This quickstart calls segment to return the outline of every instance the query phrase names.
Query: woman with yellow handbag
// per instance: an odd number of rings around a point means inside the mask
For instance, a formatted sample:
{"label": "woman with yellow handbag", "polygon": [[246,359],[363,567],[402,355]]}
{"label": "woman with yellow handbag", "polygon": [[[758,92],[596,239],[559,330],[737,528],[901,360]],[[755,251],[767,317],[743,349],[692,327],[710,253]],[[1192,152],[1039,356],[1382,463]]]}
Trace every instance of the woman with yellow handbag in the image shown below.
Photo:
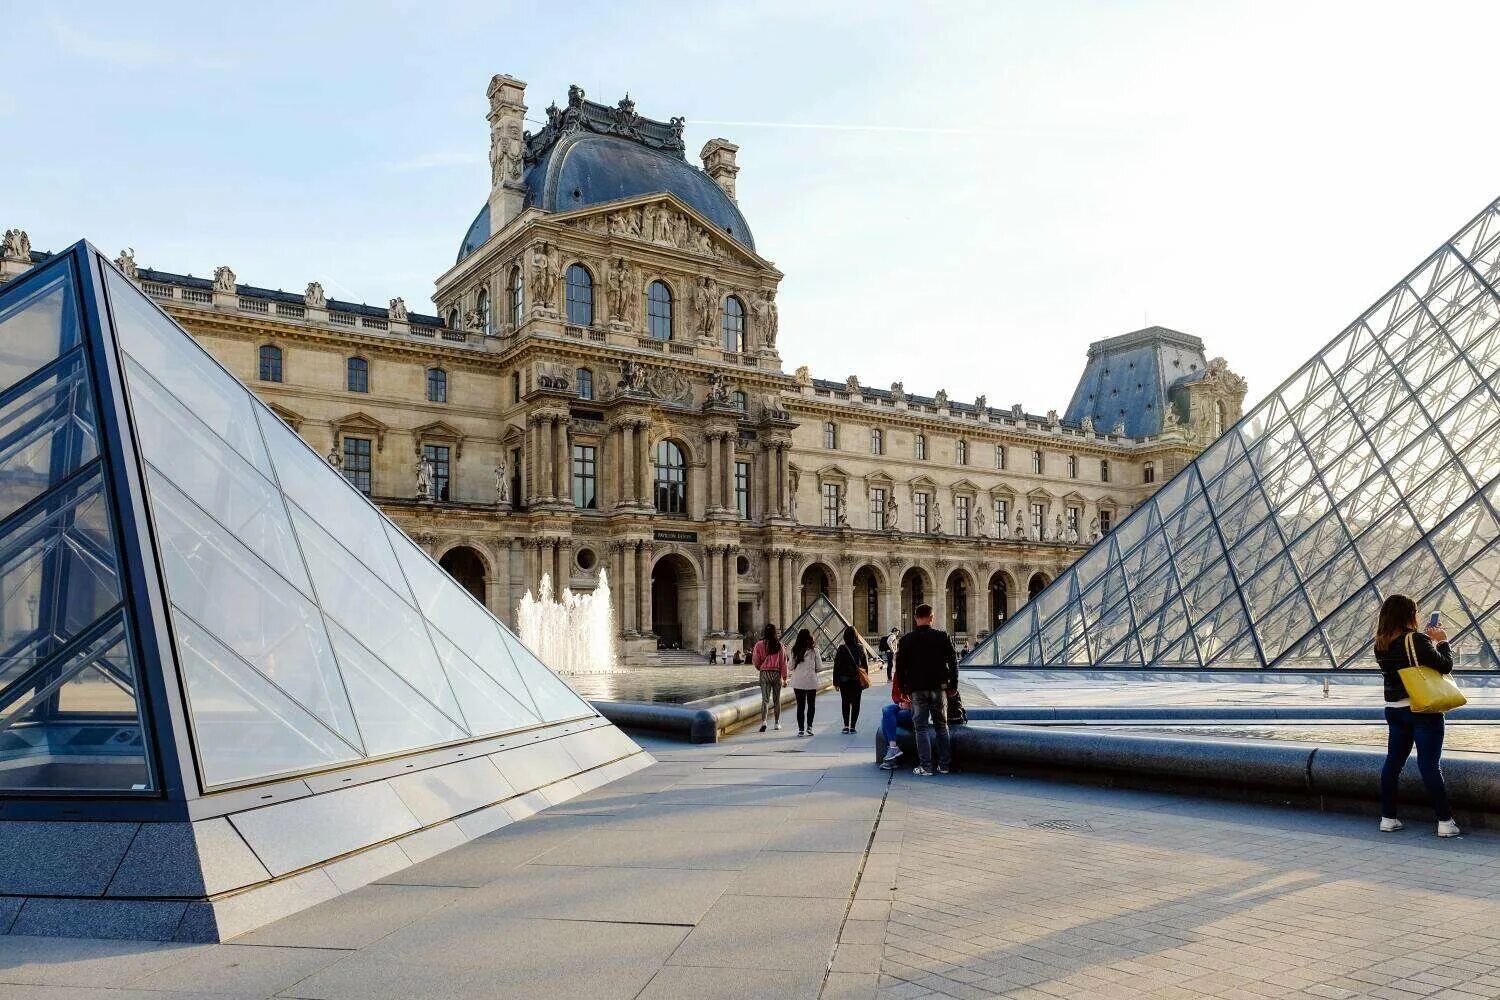
{"label": "woman with yellow handbag", "polygon": [[1385,599],[1380,611],[1374,645],[1377,662],[1383,674],[1388,730],[1388,754],[1381,773],[1381,832],[1395,832],[1404,826],[1397,817],[1397,791],[1400,773],[1415,744],[1421,774],[1438,821],[1437,836],[1455,837],[1461,834],[1450,809],[1440,763],[1444,732],[1444,711],[1463,704],[1465,700],[1448,677],[1454,666],[1446,634],[1434,615],[1425,632],[1419,630],[1417,604],[1408,596],[1396,594]]}

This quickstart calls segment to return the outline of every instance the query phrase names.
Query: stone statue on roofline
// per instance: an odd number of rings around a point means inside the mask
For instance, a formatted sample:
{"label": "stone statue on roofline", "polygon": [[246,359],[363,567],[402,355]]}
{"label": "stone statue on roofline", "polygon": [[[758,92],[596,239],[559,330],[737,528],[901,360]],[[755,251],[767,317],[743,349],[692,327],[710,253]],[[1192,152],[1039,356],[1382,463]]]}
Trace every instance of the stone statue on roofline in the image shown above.
{"label": "stone statue on roofline", "polygon": [[215,269],[213,284],[213,292],[233,294],[237,291],[236,275],[229,266],[220,266]]}
{"label": "stone statue on roofline", "polygon": [[899,530],[898,525],[898,519],[899,509],[896,501],[893,495],[888,495],[885,506],[886,529],[893,532]]}
{"label": "stone statue on roofline", "polygon": [[432,460],[424,454],[417,464],[416,498],[419,500],[430,501],[434,498],[435,476],[435,466]]}
{"label": "stone statue on roofline", "polygon": [[399,323],[405,323],[408,319],[408,312],[403,300],[400,296],[389,300],[388,313],[388,318],[390,322]]}
{"label": "stone statue on roofline", "polygon": [[1014,538],[1019,541],[1025,541],[1027,536],[1024,515],[1018,512],[1014,534]]}
{"label": "stone statue on roofline", "polygon": [[314,281],[307,284],[304,296],[304,302],[307,308],[318,309],[324,309],[327,305],[327,301],[323,286],[318,282]]}
{"label": "stone statue on roofline", "polygon": [[138,271],[133,248],[127,248],[122,250],[114,262],[116,267],[129,279],[135,282],[138,278]]}

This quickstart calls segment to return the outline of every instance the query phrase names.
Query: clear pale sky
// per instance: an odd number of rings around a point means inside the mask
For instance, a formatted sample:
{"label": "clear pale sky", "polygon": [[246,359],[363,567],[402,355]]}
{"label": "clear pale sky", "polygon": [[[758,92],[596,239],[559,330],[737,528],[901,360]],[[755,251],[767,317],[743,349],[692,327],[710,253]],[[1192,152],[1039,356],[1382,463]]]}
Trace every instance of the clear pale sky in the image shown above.
{"label": "clear pale sky", "polygon": [[524,78],[533,119],[574,81],[608,104],[628,90],[645,116],[685,115],[690,156],[717,134],[740,144],[739,198],[762,253],[783,270],[780,344],[787,370],[809,363],[815,375],[921,391],[1062,410],[1092,341],[1155,323],[1198,334],[1262,395],[1500,191],[1500,130],[1493,125],[1500,3],[1008,2],[502,3],[24,3],[0,0],[0,228],[19,226],[44,250],[87,237],[111,252],[132,245],[141,265],[205,275],[228,263],[244,282],[297,290],[316,278],[334,295],[382,304],[395,294],[428,311],[433,279],[447,267],[488,186],[485,85],[496,71]]}

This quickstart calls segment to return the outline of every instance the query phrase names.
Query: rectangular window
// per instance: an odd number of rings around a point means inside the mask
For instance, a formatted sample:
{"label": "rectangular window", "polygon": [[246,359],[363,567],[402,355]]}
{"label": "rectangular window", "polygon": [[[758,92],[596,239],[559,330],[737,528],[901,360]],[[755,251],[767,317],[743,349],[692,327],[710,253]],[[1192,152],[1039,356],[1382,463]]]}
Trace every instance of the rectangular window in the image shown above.
{"label": "rectangular window", "polygon": [[1003,445],[995,445],[995,469],[1003,471],[1007,469],[1007,458],[1006,447]]}
{"label": "rectangular window", "polygon": [[823,505],[823,526],[828,527],[837,527],[839,522],[839,505],[841,488],[838,484],[826,483],[822,485]]}
{"label": "rectangular window", "polygon": [[1067,461],[1067,469],[1069,478],[1077,479],[1078,475],[1078,460],[1076,456],[1070,455]]}
{"label": "rectangular window", "polygon": [[927,533],[929,524],[929,510],[930,494],[923,492],[917,492],[913,494],[914,508],[914,530],[919,533]]}
{"label": "rectangular window", "polygon": [[1155,483],[1155,466],[1153,462],[1148,462],[1144,464],[1143,473],[1143,482],[1147,484]]}
{"label": "rectangular window", "polygon": [[1032,454],[1032,470],[1034,474],[1041,475],[1044,469],[1044,458],[1042,450],[1034,450]]}
{"label": "rectangular window", "polygon": [[887,530],[886,513],[887,490],[881,486],[870,489],[870,525],[873,530],[882,531]]}
{"label": "rectangular window", "polygon": [[1103,483],[1110,483],[1110,467],[1108,459],[1100,459],[1100,481]]}
{"label": "rectangular window", "polygon": [[449,489],[450,481],[450,450],[449,446],[431,445],[423,445],[423,455],[432,465],[433,477],[431,499],[445,501],[450,499]]}
{"label": "rectangular window", "polygon": [[956,496],[955,501],[955,525],[957,534],[962,537],[967,537],[970,533],[970,498],[966,496]]}
{"label": "rectangular window", "polygon": [[881,429],[876,428],[871,430],[871,454],[877,456],[882,455],[884,450],[883,433]]}
{"label": "rectangular window", "polygon": [[1041,503],[1032,503],[1030,507],[1031,515],[1031,537],[1035,540],[1039,540],[1045,537],[1044,531],[1045,519],[1045,505]]}
{"label": "rectangular window", "polygon": [[1004,530],[1007,535],[1009,534],[1008,507],[1007,501],[1003,499],[995,499],[993,502],[993,512],[997,531]]}
{"label": "rectangular window", "polygon": [[743,461],[735,461],[735,502],[739,517],[743,520],[748,520],[750,515],[749,505],[750,489],[750,463]]}
{"label": "rectangular window", "polygon": [[347,480],[362,493],[368,496],[371,492],[371,439],[352,437],[344,437],[343,442],[343,472]]}
{"label": "rectangular window", "polygon": [[1101,533],[1108,533],[1112,525],[1112,511],[1102,509],[1099,513],[1099,523]]}
{"label": "rectangular window", "polygon": [[1079,531],[1080,527],[1080,520],[1081,512],[1079,507],[1070,505],[1066,509],[1066,527],[1075,534],[1069,537],[1075,537]]}
{"label": "rectangular window", "polygon": [[576,444],[572,446],[572,497],[575,508],[583,510],[592,510],[597,508],[596,482],[596,447]]}
{"label": "rectangular window", "polygon": [[924,434],[918,433],[915,437],[915,456],[917,460],[926,460],[927,456],[927,446],[926,439]]}
{"label": "rectangular window", "polygon": [[827,450],[837,450],[837,427],[833,422],[824,423],[824,428],[823,447]]}
{"label": "rectangular window", "polygon": [[512,373],[511,379],[512,397],[513,404],[519,404],[521,401],[521,376],[519,370]]}

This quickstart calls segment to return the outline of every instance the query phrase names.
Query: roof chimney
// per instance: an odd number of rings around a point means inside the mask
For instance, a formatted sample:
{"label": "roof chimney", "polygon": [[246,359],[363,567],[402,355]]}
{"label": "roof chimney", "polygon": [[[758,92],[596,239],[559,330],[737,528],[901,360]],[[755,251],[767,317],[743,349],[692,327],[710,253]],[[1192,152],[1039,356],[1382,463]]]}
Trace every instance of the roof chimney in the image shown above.
{"label": "roof chimney", "polygon": [[702,149],[700,154],[705,172],[721,187],[732,200],[736,199],[735,178],[739,170],[736,161],[736,157],[739,147],[723,138],[709,139]]}
{"label": "roof chimney", "polygon": [[494,234],[522,211],[525,198],[523,179],[523,120],[526,109],[524,102],[526,83],[508,75],[495,75],[486,90],[491,105],[488,116],[490,127],[490,162],[492,170],[492,187],[490,197],[490,234]]}

